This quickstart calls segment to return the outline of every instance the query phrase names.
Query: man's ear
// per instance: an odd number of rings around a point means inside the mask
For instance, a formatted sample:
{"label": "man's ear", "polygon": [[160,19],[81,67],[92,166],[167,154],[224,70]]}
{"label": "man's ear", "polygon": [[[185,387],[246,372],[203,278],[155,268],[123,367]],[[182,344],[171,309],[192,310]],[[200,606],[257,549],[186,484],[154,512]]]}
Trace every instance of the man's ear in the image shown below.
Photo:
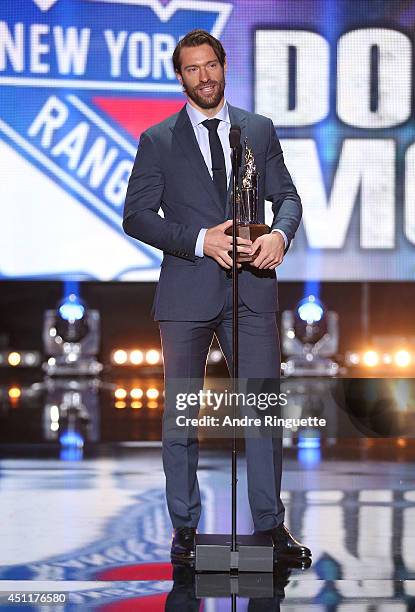
{"label": "man's ear", "polygon": [[227,67],[227,63],[225,58],[224,63],[224,67],[223,65],[224,72],[226,75]]}
{"label": "man's ear", "polygon": [[180,72],[176,71],[175,74],[176,74],[176,78],[177,78],[181,85],[183,85],[183,80],[181,75]]}

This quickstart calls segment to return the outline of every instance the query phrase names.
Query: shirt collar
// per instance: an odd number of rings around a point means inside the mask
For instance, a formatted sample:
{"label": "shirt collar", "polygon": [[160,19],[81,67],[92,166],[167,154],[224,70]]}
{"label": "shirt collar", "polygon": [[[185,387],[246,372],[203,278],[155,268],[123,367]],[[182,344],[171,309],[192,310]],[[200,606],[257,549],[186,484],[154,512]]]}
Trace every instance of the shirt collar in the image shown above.
{"label": "shirt collar", "polygon": [[224,104],[218,113],[213,117],[209,118],[193,106],[187,101],[186,110],[193,127],[197,126],[207,119],[211,119],[216,118],[230,125],[229,111],[227,101],[225,100]]}

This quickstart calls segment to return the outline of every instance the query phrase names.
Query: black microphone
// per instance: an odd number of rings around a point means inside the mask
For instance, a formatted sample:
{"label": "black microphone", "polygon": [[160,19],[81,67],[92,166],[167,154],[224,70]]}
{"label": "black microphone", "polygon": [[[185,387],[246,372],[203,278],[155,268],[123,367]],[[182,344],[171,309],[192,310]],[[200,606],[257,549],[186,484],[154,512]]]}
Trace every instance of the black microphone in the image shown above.
{"label": "black microphone", "polygon": [[241,130],[240,126],[236,125],[231,125],[229,136],[229,140],[231,148],[235,149],[240,147],[241,131]]}
{"label": "black microphone", "polygon": [[241,129],[239,125],[232,124],[230,129],[229,138],[230,146],[232,150],[232,155],[233,165],[236,173],[236,168],[239,168],[241,164],[242,148],[240,141],[241,139]]}

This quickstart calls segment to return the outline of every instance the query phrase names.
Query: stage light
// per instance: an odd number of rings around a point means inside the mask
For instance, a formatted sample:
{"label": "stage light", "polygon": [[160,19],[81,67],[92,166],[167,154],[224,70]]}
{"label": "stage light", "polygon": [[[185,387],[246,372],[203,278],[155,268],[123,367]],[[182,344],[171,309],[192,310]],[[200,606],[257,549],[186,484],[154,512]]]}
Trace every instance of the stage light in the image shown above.
{"label": "stage light", "polygon": [[12,367],[29,368],[36,367],[40,366],[41,362],[41,357],[39,352],[35,351],[20,351],[4,350],[0,352],[0,366],[7,367]]}
{"label": "stage light", "polygon": [[118,400],[123,400],[127,397],[127,393],[126,389],[122,388],[117,388],[114,393],[115,398]]}
{"label": "stage light", "polygon": [[155,349],[151,349],[146,352],[146,357],[145,355],[146,362],[150,365],[154,365],[158,363],[159,363],[161,356],[160,351],[159,351]]}
{"label": "stage light", "polygon": [[50,407],[50,419],[53,421],[59,421],[59,409],[57,405],[53,405],[51,406]]}
{"label": "stage light", "polygon": [[378,365],[379,361],[379,355],[376,351],[372,350],[367,350],[363,355],[363,360],[364,364],[368,367],[374,367]]}
{"label": "stage light", "polygon": [[300,434],[298,442],[298,448],[301,448],[306,449],[304,448],[311,449],[320,448],[320,439],[319,437],[311,436],[301,436]]}
{"label": "stage light", "polygon": [[9,365],[14,367],[19,365],[21,362],[21,356],[19,352],[11,352],[8,356],[8,361]]}
{"label": "stage light", "polygon": [[11,400],[16,400],[20,398],[21,396],[21,392],[20,388],[16,387],[11,387],[8,391],[8,395]]}
{"label": "stage light", "polygon": [[122,365],[126,363],[128,358],[127,352],[125,350],[119,349],[113,352],[113,361],[118,365]]}
{"label": "stage light", "polygon": [[360,356],[359,354],[355,352],[352,352],[348,354],[348,360],[350,364],[354,365],[358,365],[360,362]]}
{"label": "stage light", "polygon": [[80,302],[75,294],[70,294],[61,304],[58,308],[58,313],[61,318],[66,321],[71,322],[79,321],[83,318],[85,313],[85,309],[84,305]]}
{"label": "stage light", "polygon": [[34,366],[38,364],[38,357],[36,353],[31,352],[27,352],[23,357],[24,364],[28,366]]}
{"label": "stage light", "polygon": [[402,349],[398,351],[397,351],[394,356],[396,365],[399,367],[407,367],[410,365],[411,361],[411,355],[407,350],[403,349]]}
{"label": "stage light", "polygon": [[148,399],[153,400],[157,399],[159,396],[159,391],[155,388],[150,388],[146,390],[146,395]]}
{"label": "stage light", "polygon": [[[66,343],[78,343],[89,333],[89,328],[87,318],[86,309],[84,305],[75,294],[71,294],[58,304],[57,310],[56,323],[55,327],[58,335],[55,339],[59,336]],[[76,361],[77,357],[72,360]]]}
{"label": "stage light", "polygon": [[127,402],[118,400],[118,401],[115,402],[115,408],[120,409],[125,409],[126,407],[126,403]]}
{"label": "stage light", "polygon": [[297,308],[298,315],[302,321],[306,322],[310,325],[318,322],[323,318],[324,309],[320,301],[315,298],[315,296],[311,295],[301,301]]}
{"label": "stage light", "polygon": [[89,309],[74,292],[58,303],[55,309],[46,310],[44,314],[43,335],[44,353],[47,361],[42,365],[48,376],[65,376],[69,373],[76,376],[91,375],[96,375],[100,373],[103,367],[97,360],[100,341],[100,316],[98,311]]}
{"label": "stage light", "polygon": [[134,409],[138,409],[142,408],[142,402],[135,400],[131,402],[131,408]]}
{"label": "stage light", "polygon": [[137,349],[130,351],[130,362],[135,365],[139,365],[143,363],[144,359],[144,355],[142,351]]}
{"label": "stage light", "polygon": [[208,362],[213,363],[218,363],[222,360],[223,356],[221,350],[217,349],[213,349],[209,352],[208,361]]}
{"label": "stage light", "polygon": [[74,448],[82,448],[84,444],[83,438],[78,432],[74,431],[65,431],[60,438],[60,442],[62,446]]}
{"label": "stage light", "polygon": [[52,421],[50,425],[50,430],[55,432],[59,430],[59,423],[55,421]]}
{"label": "stage light", "polygon": [[150,409],[154,409],[158,408],[158,402],[152,400],[147,403],[147,407]]}
{"label": "stage light", "polygon": [[310,294],[304,298],[291,310],[283,311],[281,321],[282,352],[285,364],[282,368],[284,376],[336,376],[341,366],[336,362],[339,344],[339,335],[338,314],[328,309],[316,296]]}
{"label": "stage light", "polygon": [[299,448],[298,453],[298,461],[302,464],[311,467],[318,464],[321,460],[321,449],[318,447],[308,447],[304,448]]}
{"label": "stage light", "polygon": [[144,394],[143,390],[140,388],[133,388],[132,390],[131,388],[130,394],[131,398],[135,400],[138,400],[142,398]]}

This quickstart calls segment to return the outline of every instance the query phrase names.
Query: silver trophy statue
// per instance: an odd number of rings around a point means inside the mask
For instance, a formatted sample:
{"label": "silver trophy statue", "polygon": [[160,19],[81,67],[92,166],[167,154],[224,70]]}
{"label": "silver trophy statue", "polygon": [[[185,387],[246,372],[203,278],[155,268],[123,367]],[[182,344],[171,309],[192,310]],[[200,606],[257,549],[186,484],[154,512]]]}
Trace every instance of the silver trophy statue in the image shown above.
{"label": "silver trophy statue", "polygon": [[[244,238],[249,239],[253,242],[260,236],[269,232],[270,228],[266,225],[258,222],[258,180],[259,174],[256,169],[254,154],[245,137],[244,148],[244,164],[243,173],[241,179],[241,186],[238,185],[236,193],[237,205],[237,224],[238,236]],[[244,253],[239,253],[237,259],[237,263],[249,263],[259,254],[258,250],[254,256]],[[229,228],[226,233],[231,235],[233,228]]]}

